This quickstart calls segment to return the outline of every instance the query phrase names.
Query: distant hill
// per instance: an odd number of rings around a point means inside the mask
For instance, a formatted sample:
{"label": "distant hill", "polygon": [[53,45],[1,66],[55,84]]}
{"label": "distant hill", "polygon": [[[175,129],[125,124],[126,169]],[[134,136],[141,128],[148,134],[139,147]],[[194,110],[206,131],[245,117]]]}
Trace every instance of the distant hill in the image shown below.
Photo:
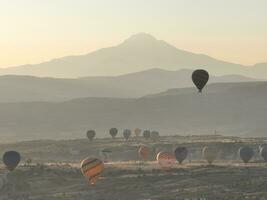
{"label": "distant hill", "polygon": [[[0,76],[0,89],[1,93],[0,98],[0,102],[17,102],[40,101],[53,101],[53,102],[70,100],[75,98],[90,97],[111,97],[122,98],[139,97],[155,93],[162,92],[171,88],[180,88],[193,86],[191,79],[192,70],[188,70],[170,71],[158,69],[152,69],[146,71],[111,77],[88,77],[76,79],[43,78],[28,76],[18,76],[14,75]],[[256,81],[258,80],[236,75],[227,75],[225,76],[217,77],[211,76],[210,83],[217,82],[243,82]]]}
{"label": "distant hill", "polygon": [[131,128],[139,127],[143,129],[159,130],[162,135],[177,134],[213,134],[216,129],[217,134],[240,136],[267,136],[267,128],[266,124],[267,112],[267,82],[252,82],[250,83],[220,83],[212,84],[205,88],[204,93],[200,95],[194,88],[175,89],[156,95],[136,99],[102,98],[86,98],[56,103],[41,102],[31,103],[0,103],[0,140],[3,141],[14,139],[18,140],[48,138],[48,139],[69,138],[75,138],[84,137],[86,129],[96,129],[98,137],[108,136],[108,129],[111,127],[118,127],[120,131],[125,128]]}
{"label": "distant hill", "polygon": [[237,74],[266,79],[267,77],[267,63],[264,63],[253,66],[245,66],[218,60],[205,55],[192,53],[178,49],[164,41],[159,40],[148,34],[141,33],[134,35],[117,46],[101,49],[85,55],[75,56],[70,56],[56,59],[46,62],[34,65],[27,65],[3,69],[0,70],[0,75],[7,75],[11,74],[16,75],[28,75],[44,77],[50,77],[73,78],[88,76],[105,76],[116,75],[135,72],[155,68],[159,68],[167,70],[191,69],[200,68],[205,68],[211,73],[215,75]]}

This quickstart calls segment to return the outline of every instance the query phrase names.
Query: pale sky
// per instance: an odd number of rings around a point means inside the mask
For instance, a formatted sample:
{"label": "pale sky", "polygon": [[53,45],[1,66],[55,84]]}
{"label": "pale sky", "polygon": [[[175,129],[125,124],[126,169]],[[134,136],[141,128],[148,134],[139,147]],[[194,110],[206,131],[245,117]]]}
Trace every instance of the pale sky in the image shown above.
{"label": "pale sky", "polygon": [[100,48],[116,45],[133,34],[141,32],[149,33],[176,46],[177,48],[209,55],[216,58],[232,62],[250,65],[260,62],[267,62],[267,0],[0,0],[0,67],[5,67],[26,64],[33,64],[64,56],[84,54]]}

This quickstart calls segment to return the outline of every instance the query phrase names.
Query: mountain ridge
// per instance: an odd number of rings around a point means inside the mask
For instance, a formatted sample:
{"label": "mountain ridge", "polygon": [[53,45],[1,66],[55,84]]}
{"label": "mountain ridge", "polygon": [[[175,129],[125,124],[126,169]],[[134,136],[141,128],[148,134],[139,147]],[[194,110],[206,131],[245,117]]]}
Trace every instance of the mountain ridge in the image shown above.
{"label": "mountain ridge", "polygon": [[125,98],[90,98],[86,97],[62,102],[38,102],[0,103],[0,140],[4,142],[10,140],[16,141],[41,139],[84,138],[85,134],[88,129],[95,129],[99,137],[109,137],[108,131],[110,127],[117,127],[120,131],[126,128],[133,129],[137,127],[142,129],[159,130],[161,135],[188,135],[213,134],[215,129],[219,133],[225,135],[254,137],[259,136],[266,136],[267,130],[266,126],[267,110],[266,102],[267,100],[267,82],[246,83],[219,83],[208,85],[201,95],[195,88],[174,89],[174,94],[168,93],[154,96],[131,99]]}
{"label": "mountain ridge", "polygon": [[42,77],[74,78],[88,76],[106,76],[117,75],[136,72],[154,68],[159,68],[168,70],[191,69],[202,68],[206,69],[211,73],[215,75],[240,74],[241,75],[257,78],[267,78],[267,63],[260,63],[253,66],[246,66],[219,60],[204,54],[199,54],[193,53],[179,49],[164,41],[158,40],[154,37],[147,34],[141,33],[131,37],[120,44],[110,47],[100,49],[87,54],[81,55],[69,56],[55,59],[38,64],[18,66],[4,69],[0,69],[0,75],[12,74],[17,75],[30,75]]}
{"label": "mountain ridge", "polygon": [[[124,98],[136,98],[164,91],[171,88],[175,88],[192,87],[193,85],[191,78],[192,70],[185,69],[174,71],[158,69],[152,69],[144,71],[117,76],[105,77],[107,76],[99,77],[84,77],[76,79],[72,78],[62,78],[40,77],[21,75],[8,75],[0,76],[0,92],[1,90],[0,102],[13,102],[46,101],[54,101],[52,102],[66,101],[72,99],[84,97],[101,97]],[[210,83],[219,82],[250,82],[261,81],[261,80],[235,75],[216,76],[210,75]]]}

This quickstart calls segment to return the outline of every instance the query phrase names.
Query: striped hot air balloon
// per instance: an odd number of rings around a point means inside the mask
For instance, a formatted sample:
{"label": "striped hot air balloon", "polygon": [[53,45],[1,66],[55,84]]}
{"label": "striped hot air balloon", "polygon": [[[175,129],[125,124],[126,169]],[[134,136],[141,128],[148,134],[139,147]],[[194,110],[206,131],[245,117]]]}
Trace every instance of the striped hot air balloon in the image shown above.
{"label": "striped hot air balloon", "polygon": [[140,147],[138,152],[141,159],[143,160],[147,160],[149,158],[151,151],[149,147],[145,146],[142,146]]}
{"label": "striped hot air balloon", "polygon": [[167,170],[172,168],[176,161],[176,159],[173,153],[167,152],[159,152],[157,155],[157,161],[162,168]]}
{"label": "striped hot air balloon", "polygon": [[101,173],[103,172],[104,168],[104,163],[100,160],[96,158],[85,158],[81,163],[81,170],[83,174],[89,181],[91,185],[95,185]]}

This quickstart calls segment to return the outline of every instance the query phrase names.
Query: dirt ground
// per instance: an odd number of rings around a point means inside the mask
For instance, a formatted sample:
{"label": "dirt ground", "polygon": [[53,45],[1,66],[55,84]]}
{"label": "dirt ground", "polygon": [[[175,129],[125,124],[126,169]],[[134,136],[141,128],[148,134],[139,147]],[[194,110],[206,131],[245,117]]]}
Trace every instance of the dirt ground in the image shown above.
{"label": "dirt ground", "polygon": [[[256,140],[251,138],[241,141],[233,141],[228,138],[212,140],[209,138],[188,140],[181,138],[166,138],[158,142],[152,141],[130,141],[127,143],[121,140],[110,142],[105,140],[92,142],[84,141],[44,141],[26,142],[14,144],[4,144],[0,145],[0,151],[5,150],[14,149],[19,150],[22,155],[22,161],[20,165],[15,171],[10,173],[6,171],[3,165],[0,165],[0,200],[26,199],[37,200],[53,200],[55,199],[74,200],[165,200],[184,199],[182,200],[233,199],[267,199],[267,164],[261,160],[257,152],[258,144],[264,139]],[[147,162],[141,162],[136,152],[140,144],[152,145],[156,150],[167,149],[171,150],[176,146],[187,146],[190,151],[189,157],[183,165],[176,164],[173,169],[166,171],[162,170],[154,160],[154,156]],[[107,163],[105,163],[105,169],[98,181],[96,186],[90,186],[79,170],[80,161],[86,154],[93,155],[98,153],[97,149],[108,147],[113,150],[113,154]],[[213,166],[208,166],[205,161],[201,158],[201,149],[207,145],[217,145],[222,152]],[[255,151],[255,155],[251,163],[244,165],[237,157],[236,151],[246,143],[253,147]],[[25,164],[26,158],[32,158],[33,162],[29,164]],[[72,146],[76,147],[70,151],[66,151]]]}
{"label": "dirt ground", "polygon": [[135,200],[184,199],[253,199],[267,199],[267,166],[257,163],[246,166],[239,164],[226,165],[217,163],[217,165],[211,166],[197,163],[184,165],[180,167],[178,164],[170,171],[162,171],[157,164],[152,162],[146,164],[133,162],[117,162],[119,163],[106,164],[106,169],[98,181],[96,186],[91,186],[83,176],[78,168],[66,165],[58,165],[22,166],[12,173],[6,175],[6,183],[1,192],[0,199],[25,199],[48,200],[58,199],[73,200],[77,199],[82,200],[92,199],[101,200]]}

